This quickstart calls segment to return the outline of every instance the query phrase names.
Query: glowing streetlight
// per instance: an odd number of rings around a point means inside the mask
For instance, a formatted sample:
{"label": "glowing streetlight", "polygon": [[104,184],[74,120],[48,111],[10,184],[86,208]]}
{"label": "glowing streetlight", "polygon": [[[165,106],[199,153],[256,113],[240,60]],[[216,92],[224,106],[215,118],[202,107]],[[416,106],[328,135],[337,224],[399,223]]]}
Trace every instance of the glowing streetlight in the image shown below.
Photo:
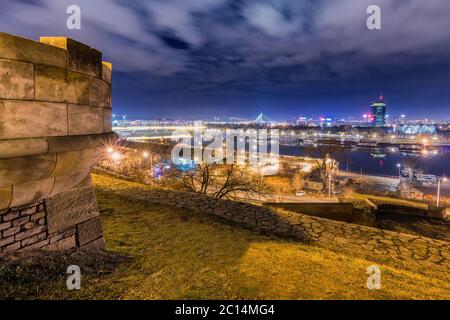
{"label": "glowing streetlight", "polygon": [[399,176],[399,180],[401,180],[401,165],[399,162],[397,165]]}
{"label": "glowing streetlight", "polygon": [[114,150],[112,147],[108,147],[107,149],[107,153],[110,154],[111,154],[115,151]]}
{"label": "glowing streetlight", "polygon": [[122,156],[119,152],[113,152],[111,155],[111,159],[115,162],[119,162],[121,160]]}
{"label": "glowing streetlight", "polygon": [[144,159],[147,159],[149,156],[149,154],[146,150],[145,153],[144,151],[142,155]]}

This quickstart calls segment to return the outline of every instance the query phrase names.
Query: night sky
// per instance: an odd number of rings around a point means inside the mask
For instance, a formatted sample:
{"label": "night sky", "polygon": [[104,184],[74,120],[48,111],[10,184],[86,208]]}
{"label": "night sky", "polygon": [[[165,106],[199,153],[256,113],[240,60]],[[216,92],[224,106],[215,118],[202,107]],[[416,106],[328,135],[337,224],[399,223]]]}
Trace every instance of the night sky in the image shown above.
{"label": "night sky", "polygon": [[[0,0],[0,31],[36,39],[40,36],[67,36],[86,43],[103,52],[104,59],[112,62],[114,70],[113,105],[115,114],[127,114],[132,117],[203,118],[234,116],[255,118],[261,110],[273,119],[280,120],[301,116],[360,117],[369,110],[369,103],[383,91],[391,116],[407,114],[408,118],[450,119],[450,1],[446,0],[225,0],[137,0],[130,1],[94,0]],[[66,7],[77,3],[82,9],[82,30],[68,30],[66,26]],[[371,31],[366,28],[367,8],[371,4],[378,4],[382,10],[382,30]]]}

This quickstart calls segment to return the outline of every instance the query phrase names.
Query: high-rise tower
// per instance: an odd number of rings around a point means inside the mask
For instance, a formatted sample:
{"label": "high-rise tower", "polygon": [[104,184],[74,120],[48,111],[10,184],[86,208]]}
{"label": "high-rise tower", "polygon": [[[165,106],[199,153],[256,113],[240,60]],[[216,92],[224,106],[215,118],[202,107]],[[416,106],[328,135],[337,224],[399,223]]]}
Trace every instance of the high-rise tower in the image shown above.
{"label": "high-rise tower", "polygon": [[386,122],[386,112],[387,106],[384,101],[384,98],[383,94],[381,94],[378,101],[375,102],[371,104],[371,106],[373,117],[373,125],[377,127],[381,127],[385,126]]}

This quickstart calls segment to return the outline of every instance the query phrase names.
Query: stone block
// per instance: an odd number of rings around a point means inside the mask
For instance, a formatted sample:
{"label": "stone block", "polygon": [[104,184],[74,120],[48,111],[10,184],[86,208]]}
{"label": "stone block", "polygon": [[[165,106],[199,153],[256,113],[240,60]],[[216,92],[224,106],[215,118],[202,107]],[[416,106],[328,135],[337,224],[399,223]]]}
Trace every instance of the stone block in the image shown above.
{"label": "stone block", "polygon": [[20,226],[16,226],[4,231],[2,235],[4,238],[12,236],[20,232],[21,228]]}
{"label": "stone block", "polygon": [[99,107],[106,107],[111,108],[111,85],[103,80],[95,78],[91,78],[90,84],[89,95],[89,105]]}
{"label": "stone block", "polygon": [[0,223],[0,231],[6,230],[7,229],[11,227],[11,222],[3,222],[5,223]]}
{"label": "stone block", "polygon": [[87,177],[88,177],[90,172],[90,167],[89,169],[82,171],[78,171],[65,175],[55,177],[55,182],[54,187],[50,196],[53,196],[63,192],[65,192],[71,189],[76,186],[81,182]]}
{"label": "stone block", "polygon": [[8,186],[4,187],[0,187],[0,210],[7,208],[8,208],[11,202],[12,198],[12,186]]}
{"label": "stone block", "polygon": [[82,150],[78,150],[70,151],[58,154],[56,165],[52,173],[52,176],[58,176],[65,175],[79,171],[84,171],[88,170],[97,163],[99,158],[96,154],[95,149],[86,149]]}
{"label": "stone block", "polygon": [[5,140],[0,140],[0,159],[20,157],[25,157],[39,155],[44,154],[48,152],[48,143],[46,139],[42,138],[33,138],[29,139]]}
{"label": "stone block", "polygon": [[29,222],[30,218],[29,216],[23,216],[25,217],[18,218],[14,220],[13,221],[13,225],[14,227],[19,226],[25,225],[25,224]]}
{"label": "stone block", "polygon": [[77,245],[76,241],[76,237],[77,236],[73,235],[55,242],[43,247],[44,250],[53,251],[60,251],[69,250],[75,248]]}
{"label": "stone block", "polygon": [[2,219],[5,223],[5,221],[10,221],[19,217],[20,216],[20,212],[18,211],[12,211],[3,215]]}
{"label": "stone block", "polygon": [[92,187],[85,187],[81,188],[76,188],[70,191],[62,193],[46,199],[47,211],[47,220],[49,228],[49,233],[52,234],[71,227],[72,226],[91,219],[99,215],[99,211],[95,197],[94,191]]}
{"label": "stone block", "polygon": [[25,183],[29,181],[34,181],[49,178],[54,170],[57,158],[55,154],[47,154],[38,156],[6,159],[0,159],[0,186],[6,186]]}
{"label": "stone block", "polygon": [[103,131],[102,108],[99,108],[81,105],[76,105],[68,104],[68,131],[69,135],[96,134],[102,133]]}
{"label": "stone block", "polygon": [[49,148],[47,152],[52,153],[65,152],[75,150],[90,149],[104,146],[109,143],[112,143],[118,139],[117,134],[113,132],[108,132],[106,133],[98,134],[78,135],[74,136],[58,137],[51,137],[47,138]]}
{"label": "stone block", "polygon": [[104,108],[102,109],[103,119],[103,132],[107,133],[112,131],[112,110],[108,108]]}
{"label": "stone block", "polygon": [[34,99],[34,77],[33,64],[16,61],[0,59],[0,98],[5,99],[25,99],[30,100]]}
{"label": "stone block", "polygon": [[34,205],[33,206],[21,209],[20,210],[20,215],[23,216],[27,216],[35,214],[37,210],[38,206]]}
{"label": "stone block", "polygon": [[10,244],[14,242],[14,236],[11,237],[0,239],[0,247],[3,247]]}
{"label": "stone block", "polygon": [[28,39],[23,38],[4,33],[0,33],[0,58],[5,58],[7,59],[24,61],[32,63],[66,68],[66,51],[60,48],[58,48]]}
{"label": "stone block", "polygon": [[49,244],[49,240],[47,239],[46,239],[39,242],[35,243],[31,245],[29,245],[22,250],[29,250],[40,249]]}
{"label": "stone block", "polygon": [[68,69],[89,75],[95,77],[102,78],[102,53],[84,44],[69,38],[61,37],[41,37],[40,41],[47,44],[67,50],[67,65]]}
{"label": "stone block", "polygon": [[41,180],[18,185],[14,185],[11,204],[11,207],[15,207],[35,202],[44,199],[49,196],[53,188],[54,182],[54,177],[49,179]]}
{"label": "stone block", "polygon": [[76,229],[75,227],[71,229],[69,229],[65,231],[50,235],[49,240],[50,240],[50,244],[54,243],[68,237],[73,236],[71,235],[76,235]]}
{"label": "stone block", "polygon": [[32,221],[36,221],[42,219],[40,218],[45,218],[46,214],[45,211],[41,211],[36,213],[32,215],[31,214],[30,220]]}
{"label": "stone block", "polygon": [[80,250],[88,252],[96,252],[101,251],[105,249],[105,242],[103,237],[101,237],[80,247]]}
{"label": "stone block", "polygon": [[102,79],[107,82],[111,84],[112,82],[112,63],[107,62],[103,61],[102,64]]}
{"label": "stone block", "polygon": [[35,99],[40,101],[63,102],[81,104],[89,104],[89,77],[63,69],[44,66],[35,66]]}
{"label": "stone block", "polygon": [[47,226],[38,226],[38,227],[28,230],[24,231],[19,233],[14,236],[15,241],[20,241],[24,239],[28,238],[46,231],[47,230]]}
{"label": "stone block", "polygon": [[95,218],[77,225],[77,235],[78,241],[80,246],[82,246],[101,237],[102,237],[103,233],[102,224],[99,216]]}
{"label": "stone block", "polygon": [[21,245],[21,243],[19,242],[18,242],[11,244],[4,248],[3,252],[10,252],[15,251],[19,249],[20,249]]}
{"label": "stone block", "polygon": [[2,115],[0,119],[0,135],[3,139],[26,138],[32,138],[50,136],[61,136],[67,134],[67,106],[63,104],[44,102],[30,101],[8,100],[0,100],[0,114]]}
{"label": "stone block", "polygon": [[21,241],[21,246],[24,247],[32,245],[43,240],[47,238],[47,233],[45,232],[41,232],[43,233],[36,234],[32,236]]}

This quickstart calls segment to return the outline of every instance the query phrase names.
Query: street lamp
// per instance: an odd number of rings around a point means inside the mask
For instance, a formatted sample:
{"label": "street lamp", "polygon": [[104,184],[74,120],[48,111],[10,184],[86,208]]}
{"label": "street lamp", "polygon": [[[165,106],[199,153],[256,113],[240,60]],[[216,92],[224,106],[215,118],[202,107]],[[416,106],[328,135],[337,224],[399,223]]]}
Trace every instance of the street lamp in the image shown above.
{"label": "street lamp", "polygon": [[399,176],[399,180],[401,180],[401,165],[399,162],[397,165]]}
{"label": "street lamp", "polygon": [[114,162],[118,162],[120,161],[122,157],[120,153],[118,152],[114,152],[111,154],[111,158]]}
{"label": "street lamp", "polygon": [[438,179],[437,198],[437,207],[439,207],[440,203],[440,193],[441,185],[441,181],[446,182],[447,182],[447,178],[445,177],[441,178]]}

